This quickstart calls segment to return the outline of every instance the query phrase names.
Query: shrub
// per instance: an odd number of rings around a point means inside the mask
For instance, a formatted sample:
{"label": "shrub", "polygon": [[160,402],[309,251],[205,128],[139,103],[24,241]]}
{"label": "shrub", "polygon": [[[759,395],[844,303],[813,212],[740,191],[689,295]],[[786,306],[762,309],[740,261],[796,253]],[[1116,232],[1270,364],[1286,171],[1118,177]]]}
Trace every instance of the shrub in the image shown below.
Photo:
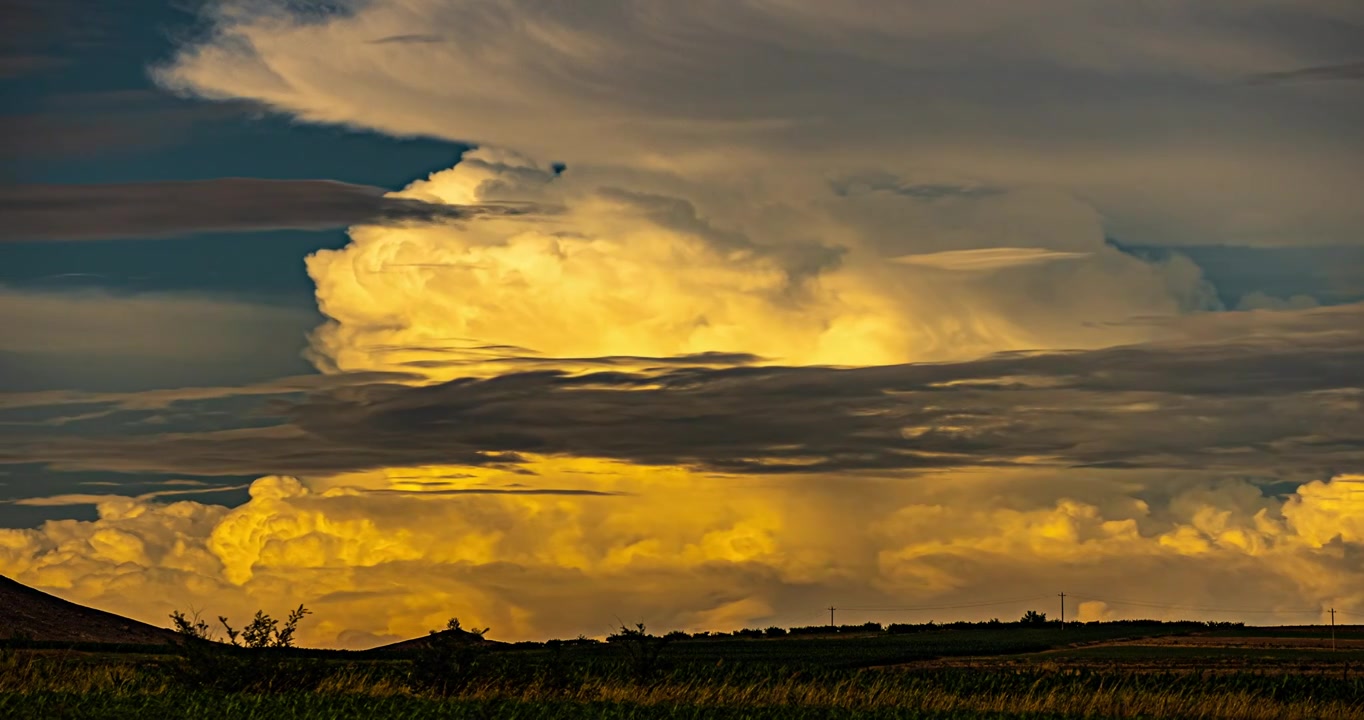
{"label": "shrub", "polygon": [[409,685],[415,690],[427,692],[443,697],[454,694],[468,687],[483,669],[481,659],[485,651],[483,636],[489,628],[464,630],[457,618],[451,618],[443,631],[431,630],[427,639],[414,653],[409,662],[407,677]]}
{"label": "shrub", "polygon": [[292,647],[298,623],[311,612],[301,605],[290,613],[283,625],[263,611],[258,611],[252,621],[240,631],[232,627],[224,615],[218,618],[229,641],[223,643],[197,610],[188,615],[175,610],[169,615],[180,641],[174,644],[181,661],[172,667],[175,677],[188,685],[230,692],[310,689],[319,681],[321,668],[318,663],[297,659],[290,660],[282,651]]}
{"label": "shrub", "polygon": [[648,634],[644,623],[638,623],[633,629],[621,625],[619,632],[608,636],[607,642],[619,646],[625,657],[626,667],[637,681],[650,681],[656,679],[663,668],[664,663],[663,652],[669,641],[666,637],[659,637]]}

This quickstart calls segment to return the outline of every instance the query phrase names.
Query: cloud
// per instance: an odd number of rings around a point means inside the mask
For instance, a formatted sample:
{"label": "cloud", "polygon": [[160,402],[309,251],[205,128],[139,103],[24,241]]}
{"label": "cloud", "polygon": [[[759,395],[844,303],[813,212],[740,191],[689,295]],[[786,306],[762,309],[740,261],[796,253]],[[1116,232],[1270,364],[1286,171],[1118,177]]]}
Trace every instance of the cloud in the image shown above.
{"label": "cloud", "polygon": [[0,392],[32,391],[59,388],[81,388],[89,390],[139,390],[147,388],[252,383],[308,370],[300,355],[308,332],[317,322],[315,311],[253,300],[192,293],[116,293],[96,289],[61,291],[23,290],[0,286],[0,324],[6,331],[0,337]]}
{"label": "cloud", "polygon": [[1295,69],[1291,70],[1258,74],[1252,77],[1252,82],[1258,84],[1286,83],[1320,81],[1343,80],[1364,80],[1364,61],[1355,62]]}
{"label": "cloud", "polygon": [[302,333],[316,320],[308,311],[243,301],[182,293],[117,294],[101,291],[48,292],[0,288],[0,323],[7,330],[0,339],[0,353],[95,356],[125,356],[186,361],[211,361],[214,357],[237,356],[250,352],[248,340],[253,333],[268,343],[301,342]]}
{"label": "cloud", "polygon": [[[211,4],[217,32],[185,47],[154,75],[175,92],[213,99],[250,99],[303,120],[503,147],[578,167],[613,166],[673,172],[735,189],[792,177],[846,178],[886,171],[902,180],[883,189],[941,201],[1037,187],[1059,188],[1090,200],[1117,235],[1160,244],[1357,244],[1361,213],[1351,190],[1360,184],[1358,125],[1364,107],[1355,93],[1297,99],[1246,90],[1243,80],[1268,66],[1317,68],[1357,54],[1364,13],[1357,3],[1320,0],[1213,1],[1213,9],[1047,0],[1027,14],[1005,0],[943,3],[861,0],[833,12],[820,0],[750,3],[605,2],[594,13],[558,12],[529,0],[372,2],[328,17],[292,17],[286,12],[254,13],[234,1]],[[447,39],[437,54],[425,43],[372,43],[374,38],[410,36],[414,29]]]}
{"label": "cloud", "polygon": [[[1195,266],[1145,262],[1108,246],[1093,208],[1063,194],[1032,190],[954,200],[962,205],[900,194],[834,193],[824,181],[794,181],[779,192],[720,192],[705,182],[607,169],[571,170],[561,175],[515,154],[481,148],[457,165],[408,186],[398,196],[461,205],[508,201],[562,207],[562,214],[544,218],[499,217],[461,228],[357,226],[351,229],[352,243],[341,250],[317,252],[307,260],[322,312],[331,320],[312,336],[312,358],[324,369],[426,371],[435,379],[506,372],[508,358],[555,359],[692,356],[705,353],[752,355],[769,364],[858,365],[969,359],[996,351],[1097,347],[1146,339],[1146,330],[1120,324],[1131,316],[1157,316],[1204,308],[1209,294]],[[936,253],[956,261],[1015,266],[1009,276],[946,277],[932,269],[893,261],[898,256]],[[1002,243],[1027,248],[1031,260],[1069,258],[1070,262],[1028,262]],[[1040,289],[1056,283],[1069,287],[1065,298]]]}
{"label": "cloud", "polygon": [[[720,629],[769,624],[807,624],[830,601],[849,608],[1015,602],[914,614],[847,611],[849,621],[1010,617],[1044,605],[1058,586],[1086,599],[1085,613],[1120,616],[1239,618],[1234,612],[1196,612],[1145,607],[1125,611],[1117,602],[1195,599],[1203,607],[1260,609],[1259,621],[1314,622],[1326,606],[1362,611],[1360,550],[1364,549],[1364,498],[1357,475],[1303,482],[1284,497],[1267,496],[1245,481],[1183,481],[1174,491],[1157,479],[1067,478],[1026,472],[936,475],[917,485],[856,476],[778,479],[766,484],[579,460],[537,466],[541,476],[591,490],[636,491],[628,501],[590,496],[465,495],[436,497],[365,489],[385,484],[382,476],[306,483],[282,476],[255,481],[250,502],[233,509],[195,503],[109,499],[94,522],[53,521],[33,530],[0,530],[0,573],[68,597],[162,624],[169,610],[196,606],[237,618],[261,606],[273,613],[303,601],[318,614],[300,630],[302,643],[335,646],[379,642],[378,637],[416,637],[454,614],[504,640],[603,634],[620,618],[646,621],[655,629]],[[502,472],[480,472],[481,481],[506,482]]]}
{"label": "cloud", "polygon": [[165,497],[192,495],[202,495],[246,489],[248,485],[234,485],[230,486],[176,490],[164,490],[141,494],[131,498],[126,496],[111,494],[68,494],[39,497],[28,497],[0,502],[19,506],[34,507],[55,507],[77,505],[91,505],[96,506],[113,501],[126,500],[147,501]]}
{"label": "cloud", "polygon": [[100,43],[109,19],[107,9],[89,7],[65,0],[5,0],[0,6],[0,78],[6,79],[41,73],[68,64],[68,56],[74,48],[88,47]]}
{"label": "cloud", "polygon": [[[775,622],[804,624],[815,607],[963,604],[1073,592],[1095,616],[1153,596],[1205,607],[1241,607],[1247,594],[1284,618],[1315,618],[1328,605],[1360,607],[1359,523],[1361,304],[1231,311],[1188,253],[1138,254],[1107,239],[1135,237],[1153,246],[1358,244],[1358,98],[1300,88],[1248,89],[1242,79],[1260,68],[1322,66],[1357,39],[1358,4],[1215,1],[1214,11],[1047,0],[1042,8],[995,0],[732,3],[606,2],[589,14],[523,1],[378,0],[307,17],[253,3],[209,3],[213,29],[154,72],[163,86],[198,98],[259,103],[302,120],[478,142],[459,164],[394,192],[331,183],[232,181],[170,188],[211,205],[226,187],[243,197],[230,227],[350,223],[350,245],[307,258],[324,322],[307,341],[321,377],[142,394],[51,392],[0,398],[0,463],[198,476],[262,476],[236,509],[147,497],[99,499],[97,520],[0,533],[0,572],[147,619],[209,599],[231,616],[306,602],[319,611],[308,640],[338,645],[420,634],[455,614],[506,639],[600,633],[621,617],[688,629]],[[157,223],[107,214],[94,229],[68,218],[67,237]],[[149,215],[171,233],[189,221]],[[1035,609],[1026,601],[982,616]]]}
{"label": "cloud", "polygon": [[203,232],[278,229],[322,229],[358,223],[418,223],[465,220],[488,216],[525,214],[539,210],[530,206],[496,203],[471,206],[426,203],[419,200],[388,197],[383,189],[328,180],[282,180],[243,178],[226,178],[210,180],[99,185],[10,185],[0,188],[0,214],[5,218],[0,242],[38,240],[90,240],[177,235]]}
{"label": "cloud", "polygon": [[33,74],[63,66],[67,62],[60,58],[44,55],[33,55],[12,54],[0,56],[0,78],[7,79]]}
{"label": "cloud", "polygon": [[[514,467],[545,457],[595,457],[650,466],[687,466],[703,471],[755,475],[882,470],[913,476],[949,468],[1123,468],[1253,475],[1267,473],[1326,474],[1364,461],[1356,369],[1364,360],[1358,326],[1363,305],[1290,312],[1218,313],[1153,326],[1168,339],[1141,345],[1076,352],[1010,353],[964,362],[849,368],[706,364],[572,370],[514,369],[492,377],[418,383],[335,378],[307,385],[205,391],[175,399],[139,401],[137,396],[33,397],[13,409],[12,447],[0,453],[0,461],[47,464],[54,469],[109,469],[201,475],[233,475],[270,472],[308,477],[408,465]],[[169,402],[179,417],[221,417],[227,408],[255,407],[248,422],[216,422],[199,430],[150,435],[110,432]],[[54,435],[39,407],[85,401],[60,412],[73,417],[94,413],[102,418],[94,433],[72,418]]]}
{"label": "cloud", "polygon": [[893,260],[898,263],[956,271],[989,271],[1035,264],[1084,258],[1088,254],[1082,253],[1050,251],[1037,248],[987,248],[972,250],[949,251],[901,256]]}
{"label": "cloud", "polygon": [[[251,106],[246,103],[204,103],[179,100],[158,90],[46,94],[38,108],[33,111],[0,115],[0,152],[7,157],[37,162],[73,158],[87,158],[98,153],[124,153],[168,146],[184,141],[192,131],[206,123],[228,119],[237,120]],[[4,59],[0,57],[0,77],[4,72]]]}
{"label": "cloud", "polygon": [[373,44],[428,44],[445,42],[445,38],[439,35],[413,33],[409,34],[393,35],[370,41]]}
{"label": "cloud", "polygon": [[1242,296],[1237,305],[1238,309],[1245,310],[1267,309],[1272,310],[1301,309],[1315,307],[1321,304],[1311,296],[1299,294],[1286,298],[1279,298],[1260,291],[1254,291]]}

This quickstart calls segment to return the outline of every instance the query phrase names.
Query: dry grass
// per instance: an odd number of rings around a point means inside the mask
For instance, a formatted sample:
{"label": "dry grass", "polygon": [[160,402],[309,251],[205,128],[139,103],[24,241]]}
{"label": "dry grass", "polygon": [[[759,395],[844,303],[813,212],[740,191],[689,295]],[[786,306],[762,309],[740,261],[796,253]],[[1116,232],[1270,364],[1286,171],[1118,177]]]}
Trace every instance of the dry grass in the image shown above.
{"label": "dry grass", "polygon": [[[1208,687],[1192,684],[1133,683],[1121,673],[1067,681],[1066,673],[1038,670],[1031,686],[1010,685],[997,691],[981,691],[978,686],[929,681],[913,673],[879,672],[849,672],[829,677],[770,676],[744,682],[702,674],[686,678],[644,682],[606,676],[587,676],[567,685],[538,681],[516,684],[493,678],[473,683],[457,696],[468,701],[513,701],[521,703],[610,703],[643,707],[786,708],[796,717],[802,708],[833,708],[856,712],[904,708],[926,713],[1037,715],[1079,718],[1181,717],[1208,720],[1352,720],[1364,716],[1364,705],[1358,700],[1278,699],[1265,689],[1275,680],[1265,676],[1247,676],[1242,691],[1226,681]],[[10,651],[0,656],[0,695],[40,693],[155,695],[175,687],[172,677],[155,662]],[[398,675],[357,664],[337,668],[322,679],[312,692],[324,704],[327,697],[423,698]]]}

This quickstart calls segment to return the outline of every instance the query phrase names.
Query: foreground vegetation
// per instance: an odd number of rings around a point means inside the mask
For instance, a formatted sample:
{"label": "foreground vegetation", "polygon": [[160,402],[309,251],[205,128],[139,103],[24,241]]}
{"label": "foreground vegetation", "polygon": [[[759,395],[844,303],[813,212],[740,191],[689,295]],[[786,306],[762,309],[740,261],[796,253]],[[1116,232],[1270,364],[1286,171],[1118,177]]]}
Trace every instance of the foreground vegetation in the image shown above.
{"label": "foreground vegetation", "polygon": [[[131,654],[12,647],[0,652],[0,717],[118,718],[157,717],[300,718],[962,718],[1155,718],[1338,719],[1364,717],[1364,651],[1293,650],[1292,665],[1249,649],[1241,654],[1247,663],[1206,672],[1199,661],[1162,667],[1162,647],[1140,648],[1139,662],[1127,663],[1122,653],[1093,654],[1114,639],[1245,632],[1238,628],[1210,628],[1197,624],[1111,623],[1062,628],[1050,623],[903,627],[896,633],[861,625],[836,634],[790,633],[665,638],[651,635],[642,627],[623,628],[606,642],[581,640],[505,645],[485,642],[453,625],[423,646],[404,653],[354,653],[290,649],[291,623],[271,625],[268,616],[237,646],[190,637],[177,648]],[[1226,656],[1227,648],[1213,648],[1206,657]]]}

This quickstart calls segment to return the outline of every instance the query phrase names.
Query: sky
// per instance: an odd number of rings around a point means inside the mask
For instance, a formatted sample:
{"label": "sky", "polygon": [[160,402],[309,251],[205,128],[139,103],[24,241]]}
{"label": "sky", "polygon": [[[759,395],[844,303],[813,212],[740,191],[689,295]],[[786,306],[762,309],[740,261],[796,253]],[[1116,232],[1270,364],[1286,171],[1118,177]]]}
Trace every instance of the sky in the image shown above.
{"label": "sky", "polygon": [[0,573],[63,597],[158,624],[177,608],[231,616],[309,606],[303,644],[357,649],[422,634],[454,615],[504,641],[602,635],[623,623],[689,631],[818,624],[834,604],[841,622],[1011,619],[1031,608],[1082,620],[1184,618],[1284,624],[1364,617],[1364,57],[1364,7],[1350,0],[1079,1],[762,0],[545,3],[532,0],[128,0],[0,0],[0,153]]}

